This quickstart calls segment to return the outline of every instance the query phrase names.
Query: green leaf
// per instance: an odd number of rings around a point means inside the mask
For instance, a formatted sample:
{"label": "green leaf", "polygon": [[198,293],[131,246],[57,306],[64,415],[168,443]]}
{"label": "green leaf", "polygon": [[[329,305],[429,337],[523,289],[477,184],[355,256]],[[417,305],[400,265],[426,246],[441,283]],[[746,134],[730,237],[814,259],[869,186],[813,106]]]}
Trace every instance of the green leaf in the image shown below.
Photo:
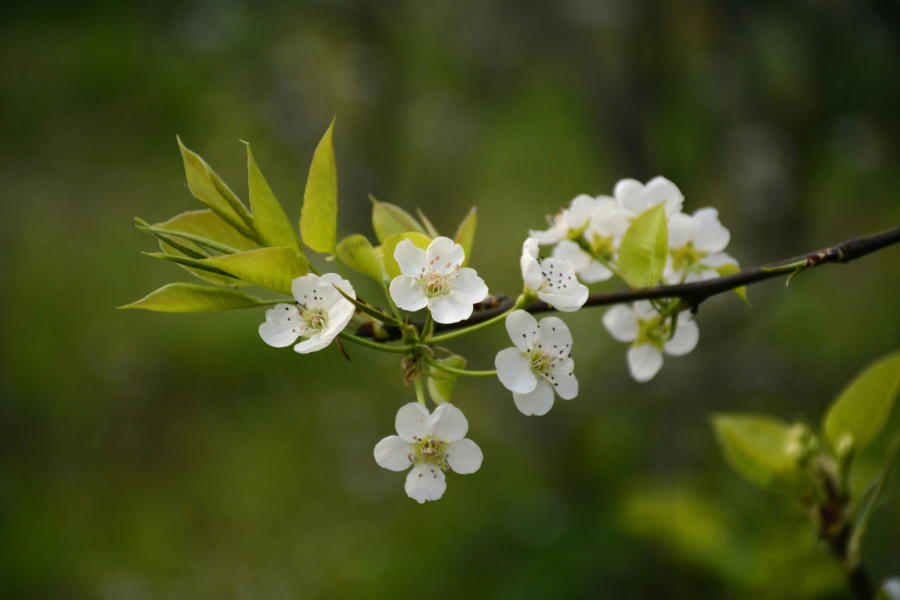
{"label": "green leaf", "polygon": [[383,278],[381,265],[371,244],[365,236],[358,234],[353,234],[343,239],[337,246],[337,256],[343,263],[352,269],[369,277],[380,283]]}
{"label": "green leaf", "polygon": [[[179,231],[165,230],[152,226],[141,220],[136,219],[138,222],[137,229],[153,234],[168,244],[178,248],[182,252],[195,258],[207,258],[212,252],[223,254],[233,254],[241,252],[234,248],[206,238],[189,233]],[[198,252],[184,245],[175,239],[193,242],[193,245],[199,248],[201,252]]]}
{"label": "green leaf", "polygon": [[826,416],[824,424],[825,432],[834,449],[838,449],[850,442],[854,451],[857,455],[876,438],[885,426],[900,388],[900,352],[896,352],[881,359],[868,368],[846,387],[831,406]]}
{"label": "green leaf", "polygon": [[256,228],[263,245],[274,247],[288,247],[303,255],[304,253],[296,232],[281,206],[258,167],[252,155],[250,145],[246,143],[248,160],[249,198]]}
{"label": "green leaf", "polygon": [[415,232],[408,233],[400,233],[392,235],[385,239],[382,247],[383,251],[383,259],[385,271],[390,281],[402,274],[399,266],[397,262],[394,258],[394,254],[397,244],[406,239],[411,240],[415,246],[426,251],[432,240],[423,234]]}
{"label": "green leaf", "polygon": [[248,283],[291,296],[291,286],[293,279],[307,275],[309,268],[307,260],[290,248],[280,247],[254,249],[240,254],[208,258],[202,262],[218,268]]}
{"label": "green leaf", "polygon": [[752,482],[771,491],[792,491],[797,489],[800,479],[800,474],[797,465],[797,451],[791,447],[796,440],[796,428],[776,419],[760,415],[720,414],[713,417],[712,422],[725,458],[736,471]]}
{"label": "green leaf", "polygon": [[195,197],[243,235],[251,239],[257,240],[253,219],[249,212],[243,204],[221,179],[201,157],[184,146],[179,137],[177,140],[182,154],[188,186]]}
{"label": "green leaf", "polygon": [[460,224],[455,236],[454,241],[462,246],[465,252],[465,257],[462,266],[464,267],[468,264],[474,242],[477,224],[477,208],[473,207]]}
{"label": "green leaf", "polygon": [[[430,396],[437,405],[450,401],[452,392],[453,385],[458,375],[456,375],[428,365],[428,374],[427,387]],[[435,361],[452,368],[464,369],[468,363],[464,358],[457,356],[452,356],[447,358]]]}
{"label": "green leaf", "polygon": [[337,174],[332,140],[334,124],[334,119],[317,147],[313,158],[305,191],[300,224],[300,231],[304,243],[316,252],[335,254],[336,248],[337,204]]}
{"label": "green leaf", "polygon": [[173,283],[158,289],[139,301],[117,308],[124,309],[136,308],[160,312],[178,313],[211,312],[255,307],[264,305],[260,300],[237,291],[194,284],[180,283]]}
{"label": "green leaf", "polygon": [[231,274],[213,265],[207,264],[204,259],[197,259],[163,253],[145,253],[144,254],[148,256],[161,259],[184,266],[193,267],[191,268],[227,277]]}
{"label": "green leaf", "polygon": [[401,208],[393,204],[378,201],[372,195],[368,196],[373,203],[372,219],[374,231],[379,242],[383,244],[387,238],[393,235],[403,233],[416,232],[426,236],[426,231],[417,220]]}
{"label": "green leaf", "polygon": [[[720,276],[728,276],[740,272],[740,267],[734,264],[730,263],[721,266],[716,269]],[[749,306],[751,306],[748,299],[746,286],[741,286],[732,290]]]}
{"label": "green leaf", "polygon": [[633,222],[623,237],[618,254],[618,265],[621,276],[627,284],[634,288],[646,288],[654,286],[661,278],[668,256],[667,216],[665,210],[665,202],[645,212]]}
{"label": "green leaf", "polygon": [[338,286],[334,286],[337,291],[346,299],[352,303],[356,308],[362,312],[383,323],[396,327],[402,327],[403,323],[392,317],[350,296],[339,287]]}
{"label": "green leaf", "polygon": [[417,208],[416,213],[425,229],[427,234],[428,235],[433,238],[436,238],[440,236],[440,234],[421,209]]}

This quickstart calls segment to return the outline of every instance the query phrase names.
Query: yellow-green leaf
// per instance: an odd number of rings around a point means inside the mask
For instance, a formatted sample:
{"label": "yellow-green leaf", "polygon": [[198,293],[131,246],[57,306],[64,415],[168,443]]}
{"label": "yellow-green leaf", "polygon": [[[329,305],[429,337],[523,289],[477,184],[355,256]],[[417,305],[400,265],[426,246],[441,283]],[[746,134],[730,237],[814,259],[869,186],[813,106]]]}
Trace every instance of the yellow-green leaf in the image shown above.
{"label": "yellow-green leaf", "polygon": [[646,288],[654,286],[661,278],[668,256],[668,244],[667,217],[664,203],[646,211],[635,220],[626,232],[620,246],[618,256],[618,265],[621,277],[633,288]]}
{"label": "yellow-green leaf", "polygon": [[335,254],[336,248],[337,204],[337,177],[333,143],[334,119],[317,147],[312,161],[305,191],[300,224],[300,231],[304,243],[316,252]]}
{"label": "yellow-green leaf", "polygon": [[[451,398],[453,385],[458,375],[447,372],[434,367],[428,366],[428,377],[426,386],[430,396],[437,405],[450,401]],[[452,368],[464,369],[468,362],[462,357],[456,356],[452,356],[447,358],[435,361]]]}
{"label": "yellow-green leaf", "polygon": [[770,491],[791,491],[797,489],[800,476],[797,466],[798,455],[791,443],[797,439],[792,433],[796,428],[776,419],[761,415],[720,414],[713,417],[713,424],[724,455],[733,468],[750,481]]}
{"label": "yellow-green leaf", "polygon": [[380,283],[383,278],[381,265],[370,242],[365,236],[358,234],[352,234],[341,241],[337,247],[337,256],[343,263],[352,269],[369,277]]}
{"label": "yellow-green leaf", "polygon": [[473,207],[460,224],[455,236],[454,241],[462,246],[465,252],[465,257],[462,266],[466,266],[470,260],[470,256],[474,242],[477,224],[477,208]]}
{"label": "yellow-green leaf", "polygon": [[136,308],[160,312],[179,313],[211,312],[255,307],[263,305],[260,300],[237,291],[194,284],[180,283],[173,283],[158,289],[139,301],[120,307],[122,309]]}
{"label": "yellow-green leaf", "polygon": [[263,245],[274,247],[287,247],[293,249],[299,254],[303,254],[303,250],[296,233],[284,211],[258,167],[252,155],[250,145],[247,143],[249,195],[255,226]]}
{"label": "yellow-green leaf", "polygon": [[285,294],[291,295],[291,284],[294,279],[306,275],[308,271],[308,263],[304,257],[298,254],[291,248],[279,247],[255,249],[239,254],[209,258],[203,261],[224,271],[250,284]]}
{"label": "yellow-green leaf", "polygon": [[196,198],[244,236],[255,240],[257,237],[252,216],[243,204],[224,182],[200,156],[185,147],[179,137],[177,139],[182,155],[189,189]]}
{"label": "yellow-green leaf", "polygon": [[440,236],[439,232],[437,230],[421,209],[417,208],[416,213],[424,228],[427,234],[434,239]]}
{"label": "yellow-green leaf", "polygon": [[385,271],[390,281],[402,274],[399,265],[394,258],[394,254],[397,244],[406,239],[411,240],[415,246],[426,251],[432,240],[423,234],[415,232],[407,232],[392,235],[385,239],[383,245],[383,258]]}
{"label": "yellow-green leaf", "polygon": [[399,233],[416,232],[426,236],[426,231],[418,221],[403,209],[393,204],[379,201],[371,195],[369,197],[373,204],[372,223],[377,238],[382,245],[388,237]]}
{"label": "yellow-green leaf", "polygon": [[[740,272],[740,267],[732,263],[723,265],[716,269],[720,276],[725,276],[734,274]],[[749,306],[751,306],[748,299],[746,286],[741,286],[732,290]]]}
{"label": "yellow-green leaf", "polygon": [[826,416],[824,426],[825,432],[835,450],[846,444],[845,440],[852,442],[852,448],[858,454],[881,433],[887,422],[900,388],[900,352],[896,352],[881,359],[869,367],[848,385],[832,405]]}

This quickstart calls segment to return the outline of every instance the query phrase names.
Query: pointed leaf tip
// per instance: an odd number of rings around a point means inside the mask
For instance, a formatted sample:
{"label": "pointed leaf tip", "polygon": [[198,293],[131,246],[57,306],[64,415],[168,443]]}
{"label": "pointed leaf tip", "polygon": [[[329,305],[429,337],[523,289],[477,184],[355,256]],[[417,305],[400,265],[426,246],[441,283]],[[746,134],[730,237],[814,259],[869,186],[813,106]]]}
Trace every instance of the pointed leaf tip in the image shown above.
{"label": "pointed leaf tip", "polygon": [[334,254],[336,249],[337,203],[337,177],[333,143],[333,130],[335,121],[333,120],[316,148],[311,165],[304,195],[304,202],[301,215],[300,228],[301,236],[305,244],[317,252]]}

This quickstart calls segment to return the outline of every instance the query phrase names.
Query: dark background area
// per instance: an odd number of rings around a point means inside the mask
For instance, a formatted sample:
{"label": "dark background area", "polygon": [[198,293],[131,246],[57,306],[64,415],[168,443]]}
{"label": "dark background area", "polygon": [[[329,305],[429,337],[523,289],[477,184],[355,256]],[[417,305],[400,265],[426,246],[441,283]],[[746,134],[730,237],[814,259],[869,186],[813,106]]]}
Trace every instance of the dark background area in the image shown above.
{"label": "dark background area", "polygon": [[[472,263],[494,293],[521,290],[518,260],[525,233],[579,193],[609,194],[619,178],[664,175],[681,187],[687,212],[714,205],[733,236],[729,252],[748,267],[900,224],[900,9],[896,3],[836,0],[740,3],[563,0],[559,2],[227,2],[10,2],[0,9],[0,497],[0,596],[19,599],[594,598],[844,598],[843,577],[797,503],[759,491],[730,471],[719,455],[707,418],[718,411],[756,411],[818,423],[827,404],[857,371],[900,345],[900,249],[891,248],[849,266],[832,266],[751,288],[752,310],[728,294],[701,307],[699,348],[684,358],[668,358],[660,376],[641,386],[628,377],[623,346],[605,334],[598,308],[564,316],[577,335],[573,354],[582,394],[540,418],[522,416],[497,380],[460,380],[453,394],[486,458],[477,475],[450,475],[444,499],[421,506],[404,496],[402,475],[379,469],[371,454],[376,441],[392,433],[395,410],[415,397],[401,382],[396,358],[353,347],[349,364],[334,347],[307,357],[267,347],[256,334],[263,309],[193,316],[114,310],[171,281],[193,281],[187,271],[141,255],[157,245],[130,225],[132,215],[156,222],[200,206],[185,187],[176,133],[246,199],[246,142],[292,220],[297,221],[312,151],[334,114],[340,197],[339,236],[359,231],[373,240],[368,195],[427,213],[440,231],[450,234],[473,204],[480,212]],[[900,573],[900,511],[895,503],[876,516],[863,557],[877,579]],[[452,345],[476,368],[488,368],[509,339],[499,327]],[[864,455],[860,475],[881,461],[887,434]]]}

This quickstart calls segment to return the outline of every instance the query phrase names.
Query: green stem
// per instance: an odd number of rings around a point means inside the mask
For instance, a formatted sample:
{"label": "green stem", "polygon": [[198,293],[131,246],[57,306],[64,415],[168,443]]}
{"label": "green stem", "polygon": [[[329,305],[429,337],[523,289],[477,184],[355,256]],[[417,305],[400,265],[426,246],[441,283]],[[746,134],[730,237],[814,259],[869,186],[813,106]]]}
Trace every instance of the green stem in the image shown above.
{"label": "green stem", "polygon": [[398,309],[394,303],[389,290],[388,284],[384,281],[382,281],[382,287],[384,291],[387,301],[396,319],[401,322],[405,322],[401,315]]}
{"label": "green stem", "polygon": [[440,343],[463,336],[488,327],[505,320],[508,315],[515,310],[522,309],[527,302],[523,294],[517,300],[516,304],[507,311],[490,319],[467,328],[432,337],[426,341],[430,344]]}
{"label": "green stem", "polygon": [[424,406],[426,405],[425,397],[423,388],[421,380],[421,376],[414,380],[414,385],[417,397],[417,401]]}
{"label": "green stem", "polygon": [[419,339],[422,341],[427,340],[433,333],[434,327],[434,323],[432,315],[429,309],[426,318],[426,322],[423,328]]}
{"label": "green stem", "polygon": [[497,371],[472,371],[463,369],[459,369],[447,366],[436,361],[425,354],[421,354],[422,357],[426,363],[440,370],[460,376],[479,377],[493,377],[497,375]]}
{"label": "green stem", "polygon": [[405,354],[409,353],[409,348],[405,347],[393,346],[370,341],[366,339],[358,337],[349,333],[343,331],[339,334],[341,338],[372,349],[384,352],[400,354]]}
{"label": "green stem", "polygon": [[621,279],[620,273],[616,264],[604,257],[594,250],[594,248],[581,236],[578,241],[579,246],[596,260],[602,264],[614,274]]}
{"label": "green stem", "polygon": [[333,255],[336,263],[337,263],[343,279],[347,280],[349,279],[346,272],[345,268],[342,262],[336,254],[334,255]]}
{"label": "green stem", "polygon": [[295,304],[295,300],[292,298],[288,298],[290,299],[272,300],[260,301],[260,305],[273,306],[279,304]]}

